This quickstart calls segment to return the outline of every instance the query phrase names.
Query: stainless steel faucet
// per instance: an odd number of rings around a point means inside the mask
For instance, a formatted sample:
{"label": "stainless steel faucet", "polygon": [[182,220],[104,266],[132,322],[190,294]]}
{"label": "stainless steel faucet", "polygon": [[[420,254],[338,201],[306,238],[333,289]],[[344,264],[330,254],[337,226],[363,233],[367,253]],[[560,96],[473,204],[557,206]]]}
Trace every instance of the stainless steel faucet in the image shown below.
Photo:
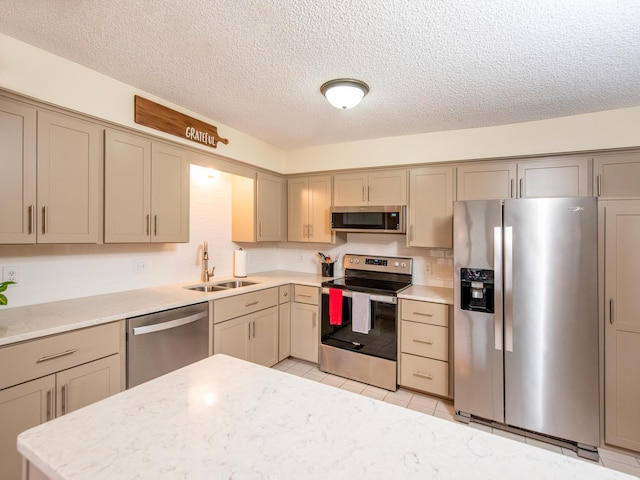
{"label": "stainless steel faucet", "polygon": [[215,266],[211,268],[211,271],[209,271],[208,266],[208,262],[209,258],[208,253],[208,245],[207,241],[204,241],[203,250],[202,266],[201,281],[204,282],[208,282],[214,276]]}

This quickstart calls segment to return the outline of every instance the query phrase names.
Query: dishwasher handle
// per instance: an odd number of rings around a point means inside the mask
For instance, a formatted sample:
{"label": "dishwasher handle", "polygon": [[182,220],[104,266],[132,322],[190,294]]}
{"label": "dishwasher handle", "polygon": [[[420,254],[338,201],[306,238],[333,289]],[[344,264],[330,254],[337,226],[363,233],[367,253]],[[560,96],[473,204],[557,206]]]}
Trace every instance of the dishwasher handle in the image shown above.
{"label": "dishwasher handle", "polygon": [[132,328],[133,335],[142,335],[171,329],[186,325],[208,317],[208,311],[204,311],[202,312],[185,317],[176,319],[161,323],[137,327]]}

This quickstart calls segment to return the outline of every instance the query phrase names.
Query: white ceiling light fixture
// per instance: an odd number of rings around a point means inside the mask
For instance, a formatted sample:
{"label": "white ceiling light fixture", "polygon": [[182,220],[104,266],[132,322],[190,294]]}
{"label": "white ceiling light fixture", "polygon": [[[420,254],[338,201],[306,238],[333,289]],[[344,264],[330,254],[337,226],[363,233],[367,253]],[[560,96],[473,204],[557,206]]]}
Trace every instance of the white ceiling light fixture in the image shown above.
{"label": "white ceiling light fixture", "polygon": [[369,91],[368,85],[361,81],[353,79],[335,79],[327,82],[322,85],[320,89],[321,93],[326,97],[330,104],[339,109],[349,109],[354,107],[359,104],[364,97]]}

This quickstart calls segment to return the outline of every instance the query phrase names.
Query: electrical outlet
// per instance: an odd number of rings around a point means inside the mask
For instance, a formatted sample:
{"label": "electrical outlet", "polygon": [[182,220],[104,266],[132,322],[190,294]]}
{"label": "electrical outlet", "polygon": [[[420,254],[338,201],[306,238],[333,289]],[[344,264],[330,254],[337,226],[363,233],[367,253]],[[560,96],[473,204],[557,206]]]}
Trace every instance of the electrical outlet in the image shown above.
{"label": "electrical outlet", "polygon": [[3,282],[12,281],[16,283],[18,283],[19,277],[19,267],[15,266],[5,266],[7,267],[3,267]]}
{"label": "electrical outlet", "polygon": [[303,254],[299,254],[298,259],[298,260],[300,263],[304,262],[304,256]]}
{"label": "electrical outlet", "polygon": [[425,273],[427,274],[431,274],[432,272],[432,267],[431,263],[427,263],[429,262],[425,263]]}
{"label": "electrical outlet", "polygon": [[132,267],[133,274],[142,274],[147,273],[147,263],[146,259],[137,259],[133,261],[133,269]]}

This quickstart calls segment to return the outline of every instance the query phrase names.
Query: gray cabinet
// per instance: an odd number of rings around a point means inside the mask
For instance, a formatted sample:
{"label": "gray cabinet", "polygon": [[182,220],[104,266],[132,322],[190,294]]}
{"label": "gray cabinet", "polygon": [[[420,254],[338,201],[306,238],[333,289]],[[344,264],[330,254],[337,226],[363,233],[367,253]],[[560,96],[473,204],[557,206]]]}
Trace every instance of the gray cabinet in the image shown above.
{"label": "gray cabinet", "polygon": [[0,349],[0,364],[13,366],[0,372],[0,459],[3,478],[20,480],[21,458],[16,449],[16,437],[22,431],[78,409],[121,391],[123,384],[122,376],[124,361],[120,354],[120,347],[123,342],[122,321],[8,346]]}
{"label": "gray cabinet", "polygon": [[640,200],[627,200],[625,201],[607,201],[604,205],[604,286],[605,386],[605,441],[609,444],[640,452],[640,415],[637,410],[640,402],[640,305],[637,300],[637,273],[640,267]]}
{"label": "gray cabinet", "polygon": [[427,167],[409,170],[409,193],[407,246],[414,247],[453,248],[453,220],[454,178],[454,167]]}
{"label": "gray cabinet", "polygon": [[362,172],[339,174],[334,175],[334,183],[333,206],[367,206],[406,205],[407,199],[407,171],[403,169],[393,169],[391,170],[374,170],[367,172]]}
{"label": "gray cabinet", "polygon": [[335,239],[331,231],[330,214],[332,186],[332,177],[328,175],[322,176],[316,176],[292,178],[288,180],[288,214],[287,218],[288,226],[288,241],[323,243],[330,243]]}
{"label": "gray cabinet", "polygon": [[107,130],[105,138],[105,243],[189,242],[189,164],[184,150],[164,144],[150,141],[143,137]]}
{"label": "gray cabinet", "polygon": [[234,176],[232,182],[232,241],[241,242],[282,241],[286,236],[286,201],[285,184],[283,178],[258,171],[255,178]]}
{"label": "gray cabinet", "polygon": [[597,156],[594,159],[594,191],[597,196],[601,198],[640,198],[640,152],[623,153]]}
{"label": "gray cabinet", "polygon": [[297,358],[318,364],[319,336],[319,297],[320,293],[318,287],[313,287],[301,285],[294,285],[294,301],[291,305],[291,323],[290,327],[291,341],[291,356]]}

